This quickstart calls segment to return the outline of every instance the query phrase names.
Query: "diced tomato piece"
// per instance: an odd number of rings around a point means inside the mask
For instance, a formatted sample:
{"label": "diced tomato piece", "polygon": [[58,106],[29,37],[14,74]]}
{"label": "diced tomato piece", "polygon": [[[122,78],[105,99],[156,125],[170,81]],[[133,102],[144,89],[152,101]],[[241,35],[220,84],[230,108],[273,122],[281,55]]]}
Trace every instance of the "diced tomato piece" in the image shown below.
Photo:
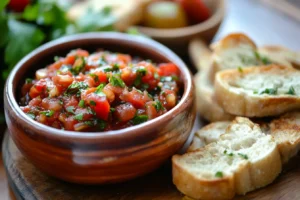
{"label": "diced tomato piece", "polygon": [[52,76],[52,81],[53,81],[55,85],[60,85],[66,88],[74,81],[74,78],[68,75],[57,75],[53,77]]}
{"label": "diced tomato piece", "polygon": [[94,74],[98,76],[98,79],[100,83],[107,83],[107,74],[106,76],[105,72],[101,71],[95,71]]}
{"label": "diced tomato piece", "polygon": [[76,57],[76,56],[72,54],[70,55],[69,55],[63,60],[63,64],[69,65],[73,65],[75,61]]}
{"label": "diced tomato piece", "polygon": [[46,87],[47,83],[45,79],[41,79],[32,86],[29,92],[29,96],[32,98],[34,98],[42,94],[46,89]]}
{"label": "diced tomato piece", "polygon": [[141,66],[145,67],[146,71],[146,75],[142,77],[142,82],[149,85],[149,88],[150,90],[155,88],[157,85],[157,84],[160,80],[156,78],[157,69],[150,63],[146,62],[142,62],[138,63],[138,66]]}
{"label": "diced tomato piece", "polygon": [[134,119],[134,117],[136,113],[136,109],[129,103],[124,103],[126,104],[122,104],[115,107],[115,110],[114,115],[119,121],[123,122],[131,120],[133,117]]}
{"label": "diced tomato piece", "polygon": [[74,126],[77,122],[77,120],[75,120],[73,116],[69,116],[71,117],[68,117],[65,119],[64,126],[66,130],[72,130],[70,131],[74,130]]}
{"label": "diced tomato piece", "polygon": [[46,110],[60,111],[62,108],[62,106],[59,100],[60,99],[54,98],[44,98],[42,101],[42,102],[41,106]]}
{"label": "diced tomato piece", "polygon": [[125,83],[127,85],[132,85],[137,77],[136,73],[133,73],[131,68],[125,68],[123,69],[122,70],[121,74],[121,78]]}
{"label": "diced tomato piece", "polygon": [[157,117],[158,115],[159,117],[159,114],[154,106],[155,105],[155,101],[149,101],[151,102],[147,102],[146,105],[146,114],[148,115],[148,119],[153,119]]}
{"label": "diced tomato piece", "polygon": [[31,106],[39,106],[39,105],[42,101],[42,100],[39,95],[38,97],[34,98],[31,100],[30,101],[28,105]]}
{"label": "diced tomato piece", "polygon": [[178,68],[175,64],[171,63],[163,63],[165,64],[160,64],[159,67],[160,70],[158,71],[160,76],[173,76],[171,75],[179,76],[180,74],[180,72]]}
{"label": "diced tomato piece", "polygon": [[129,91],[125,91],[120,95],[120,99],[127,102],[131,103],[135,108],[144,108],[146,103],[146,102],[151,100],[148,96],[147,94],[139,92],[138,90],[134,89],[132,91],[128,92]]}
{"label": "diced tomato piece", "polygon": [[68,56],[72,55],[77,56],[85,57],[89,56],[89,52],[85,50],[79,49],[75,49],[77,50],[71,51],[68,55]]}
{"label": "diced tomato piece", "polygon": [[108,101],[107,100],[106,96],[100,96],[95,93],[91,93],[87,95],[85,101],[95,112],[98,118],[105,120],[107,120],[109,115],[110,109],[110,105]]}
{"label": "diced tomato piece", "polygon": [[66,110],[69,106],[72,106],[76,107],[77,106],[79,102],[75,96],[70,96],[72,97],[65,97],[63,100],[64,109]]}
{"label": "diced tomato piece", "polygon": [[130,60],[132,60],[130,55],[122,54],[119,53],[117,57],[117,59],[124,62],[124,63],[128,63],[132,61]]}

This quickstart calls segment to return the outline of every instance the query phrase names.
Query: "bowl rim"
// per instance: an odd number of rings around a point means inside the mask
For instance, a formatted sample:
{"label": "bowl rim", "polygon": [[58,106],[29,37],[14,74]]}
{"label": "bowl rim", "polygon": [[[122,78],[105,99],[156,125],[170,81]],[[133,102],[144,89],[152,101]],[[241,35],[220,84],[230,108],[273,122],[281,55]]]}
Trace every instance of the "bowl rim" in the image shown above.
{"label": "bowl rim", "polygon": [[[151,39],[141,36],[133,36],[128,34],[112,32],[91,32],[89,33],[81,33],[63,37],[44,44],[34,50],[18,62],[13,69],[7,79],[4,92],[4,98],[6,98],[8,104],[11,108],[10,113],[12,110],[22,122],[29,126],[28,127],[32,128],[41,136],[49,137],[59,139],[112,139],[115,137],[130,138],[139,136],[141,134],[136,134],[145,129],[155,127],[160,124],[165,124],[171,119],[180,113],[186,108],[188,100],[193,92],[193,82],[191,73],[185,63],[173,52],[165,46]],[[164,114],[156,118],[141,124],[132,126],[122,129],[103,132],[84,132],[68,131],[54,128],[38,122],[32,119],[23,112],[18,104],[14,95],[13,82],[15,79],[15,75],[22,66],[33,57],[38,56],[50,48],[59,48],[60,45],[65,45],[71,42],[75,42],[78,40],[91,40],[104,39],[113,39],[121,41],[132,42],[139,46],[144,46],[144,48],[151,48],[162,56],[175,63],[179,68],[184,79],[184,91],[181,99],[176,106]]]}
{"label": "bowl rim", "polygon": [[184,37],[208,30],[212,28],[221,22],[224,17],[225,13],[226,4],[226,0],[219,0],[218,4],[220,5],[218,6],[217,6],[216,10],[212,16],[206,20],[200,23],[193,25],[187,26],[187,27],[168,29],[162,29],[154,28],[143,26],[134,26],[142,33],[148,35],[151,37],[163,39],[168,39],[180,37]]}

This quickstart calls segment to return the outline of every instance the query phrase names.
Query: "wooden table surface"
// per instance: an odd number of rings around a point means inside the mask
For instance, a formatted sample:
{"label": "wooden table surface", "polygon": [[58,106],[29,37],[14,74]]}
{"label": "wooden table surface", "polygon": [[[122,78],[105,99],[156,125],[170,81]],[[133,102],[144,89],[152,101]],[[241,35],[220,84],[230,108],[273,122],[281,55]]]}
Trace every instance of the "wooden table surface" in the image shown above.
{"label": "wooden table surface", "polygon": [[[258,45],[270,44],[274,44],[281,45],[288,47],[295,50],[300,50],[300,42],[299,38],[300,32],[300,22],[294,18],[292,18],[285,14],[271,7],[266,3],[262,0],[228,0],[228,12],[226,17],[219,32],[216,36],[216,40],[231,32],[237,31],[246,33],[255,40]],[[2,154],[0,154],[0,200],[15,200],[9,189],[7,182],[2,160]]]}

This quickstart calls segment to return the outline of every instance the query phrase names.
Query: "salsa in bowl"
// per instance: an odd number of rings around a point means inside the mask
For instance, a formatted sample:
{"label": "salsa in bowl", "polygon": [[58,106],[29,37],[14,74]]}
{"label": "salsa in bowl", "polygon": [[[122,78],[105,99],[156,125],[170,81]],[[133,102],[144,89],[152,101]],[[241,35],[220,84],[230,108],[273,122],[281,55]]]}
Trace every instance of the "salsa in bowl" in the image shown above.
{"label": "salsa in bowl", "polygon": [[139,124],[155,118],[162,115],[175,106],[180,99],[182,94],[182,83],[178,67],[173,63],[154,63],[150,60],[146,60],[127,54],[117,53],[101,50],[93,53],[80,49],[71,50],[65,57],[54,57],[55,62],[44,68],[38,69],[35,73],[35,79],[27,78],[22,88],[22,96],[20,102],[22,110],[31,118],[43,124],[59,129],[74,131],[104,131],[120,129]]}
{"label": "salsa in bowl", "polygon": [[[4,100],[6,120],[10,135],[18,148],[37,168],[50,175],[69,182],[92,184],[100,184],[120,182],[132,179],[152,171],[160,166],[181,148],[187,140],[191,132],[196,115],[194,87],[191,74],[186,66],[178,56],[162,45],[150,39],[142,37],[137,37],[119,33],[86,33],[65,37],[43,45],[22,59],[13,69],[6,82]],[[97,98],[103,96],[104,88],[112,82],[110,75],[122,76],[117,73],[108,73],[106,80],[101,83],[102,79],[98,76],[99,84],[95,75],[86,74],[83,69],[78,74],[72,70],[78,63],[68,66],[66,71],[62,66],[51,75],[50,71],[44,75],[40,70],[57,62],[62,62],[70,54],[84,50],[89,52],[88,59],[92,54],[103,53],[125,55],[131,55],[132,63],[144,63],[148,59],[152,60],[151,64],[159,71],[164,68],[163,63],[173,63],[179,71],[178,81],[173,75],[161,75],[159,81],[163,84],[176,83],[179,89],[176,97],[178,101],[172,109],[159,98],[161,92],[151,94],[151,86],[147,88],[142,84],[131,85],[122,79],[128,88],[128,92],[139,90],[143,93],[148,91],[155,101],[159,99],[164,109],[158,109],[161,115],[142,123],[134,125],[132,119],[128,120],[130,127],[108,130],[102,132],[84,129],[82,131],[66,130],[62,122],[61,127],[53,127],[50,119],[63,113],[69,115],[64,119],[73,118],[79,114],[83,113],[81,122],[81,114],[75,124],[81,123],[85,119],[85,112],[79,112],[84,109],[96,111],[89,99],[83,98],[84,104],[80,103],[82,94],[86,94],[90,88],[95,88],[89,94]],[[57,93],[54,88],[55,83],[59,77],[58,86],[63,84],[60,78],[64,78],[68,71],[72,72],[68,76],[74,79],[78,76],[85,79],[69,81],[62,90]],[[41,79],[47,79],[50,84],[49,91],[43,86],[38,96],[33,86]],[[109,104],[109,108],[114,107],[115,111],[109,109],[108,122],[110,116],[115,117],[116,107],[114,103],[127,104],[118,100],[119,96],[115,95],[113,103],[109,103],[108,95],[104,94]],[[35,111],[31,109],[29,103],[40,95],[41,101],[38,105],[39,109]],[[62,99],[62,104],[55,100],[54,108],[48,99],[50,91],[53,96],[49,98],[66,98],[66,102]],[[81,90],[76,86],[74,91],[72,83],[87,83],[89,88]],[[76,103],[69,105],[65,104],[72,96],[78,98]],[[92,118],[104,120],[105,116],[95,114]],[[25,86],[27,77],[35,77],[38,72],[36,80],[27,80],[29,85]],[[46,118],[45,124],[37,121],[38,116]],[[139,116],[137,105],[133,104],[136,111],[133,116]],[[161,80],[164,76],[173,78],[168,80]],[[62,106],[57,112],[55,106]],[[108,69],[112,69],[114,65],[109,65]],[[95,85],[88,85],[95,81]],[[94,127],[93,123],[88,129]],[[19,108],[22,103],[23,109]],[[54,57],[58,56],[55,62]],[[99,51],[99,47],[104,49]],[[86,121],[94,121],[90,119]]]}

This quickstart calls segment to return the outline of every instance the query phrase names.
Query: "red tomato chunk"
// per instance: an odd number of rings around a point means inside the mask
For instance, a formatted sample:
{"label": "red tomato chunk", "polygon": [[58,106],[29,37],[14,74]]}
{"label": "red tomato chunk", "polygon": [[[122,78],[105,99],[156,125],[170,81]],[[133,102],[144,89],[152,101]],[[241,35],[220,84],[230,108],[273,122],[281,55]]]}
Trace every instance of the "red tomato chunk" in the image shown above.
{"label": "red tomato chunk", "polygon": [[113,53],[106,51],[100,51],[91,54],[84,50],[78,49],[72,51],[65,57],[55,57],[55,62],[45,68],[37,70],[35,79],[31,79],[27,78],[22,88],[21,108],[28,116],[37,121],[44,124],[55,128],[76,131],[104,131],[120,129],[139,124],[155,118],[163,114],[174,107],[181,98],[182,90],[182,82],[180,78],[180,71],[174,63],[164,63],[156,64],[149,61],[143,61],[139,58],[133,58],[129,55],[118,53]]}

